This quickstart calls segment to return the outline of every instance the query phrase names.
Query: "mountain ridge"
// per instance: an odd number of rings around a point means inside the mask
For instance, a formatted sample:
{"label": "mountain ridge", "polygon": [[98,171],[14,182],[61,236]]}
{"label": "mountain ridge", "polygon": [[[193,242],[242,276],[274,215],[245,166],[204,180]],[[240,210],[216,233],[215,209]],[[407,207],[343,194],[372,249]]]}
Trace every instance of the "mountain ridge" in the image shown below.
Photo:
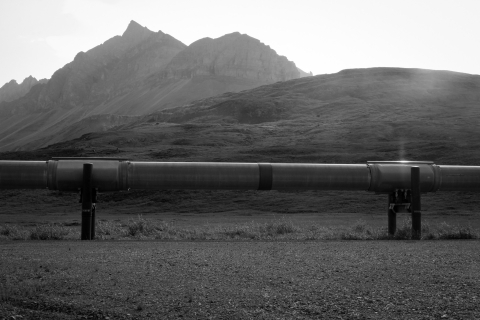
{"label": "mountain ridge", "polygon": [[298,78],[300,73],[294,64],[290,64],[286,57],[277,55],[275,51],[258,40],[247,35],[234,32],[215,39],[205,38],[195,41],[187,48],[173,58],[163,73],[163,78],[187,78],[200,75],[204,76],[217,75],[249,78],[262,81],[268,81],[275,82]]}
{"label": "mountain ridge", "polygon": [[[0,103],[0,150],[21,148],[36,140],[55,135],[62,130],[60,123],[66,127],[75,123],[80,119],[102,114],[123,115],[129,116],[145,114],[166,108],[183,105],[193,100],[204,98],[228,91],[239,91],[282,80],[298,78],[300,74],[294,63],[281,56],[258,40],[236,32],[216,39],[210,39],[211,48],[196,48],[198,43],[203,44],[202,40],[188,47],[173,37],[160,31],[154,32],[132,20],[122,35],[113,37],[101,44],[85,52],[79,52],[72,61],[55,72],[50,80],[17,100]],[[186,72],[190,72],[187,77],[178,75]],[[105,123],[98,128],[111,127]],[[32,113],[40,116],[31,117]],[[11,123],[18,124],[12,128]],[[203,60],[209,63],[198,63]]]}
{"label": "mountain ridge", "polygon": [[27,94],[34,85],[45,83],[49,81],[46,79],[37,80],[36,78],[30,75],[31,76],[25,78],[19,85],[16,80],[12,80],[4,84],[0,89],[0,103],[4,101],[9,102],[20,98]]}

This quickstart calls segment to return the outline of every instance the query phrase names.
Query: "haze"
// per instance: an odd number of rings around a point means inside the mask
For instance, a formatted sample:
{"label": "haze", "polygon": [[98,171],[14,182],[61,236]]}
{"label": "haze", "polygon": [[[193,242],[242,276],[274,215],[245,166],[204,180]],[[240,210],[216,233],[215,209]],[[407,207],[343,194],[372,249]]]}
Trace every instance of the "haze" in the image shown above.
{"label": "haze", "polygon": [[260,40],[291,60],[302,70],[316,74],[333,73],[344,69],[382,66],[395,67],[410,67],[456,71],[480,75],[480,46],[478,41],[480,1],[471,0],[441,1],[310,1],[306,0],[288,1],[273,0],[209,1],[178,0],[174,1],[127,0],[53,0],[47,1],[25,0],[0,0],[0,44],[0,86],[14,78],[19,83],[30,74],[38,79],[51,77],[54,72],[72,60],[79,51],[86,51],[116,35],[121,35],[130,21],[134,20],[153,31],[163,30],[187,45],[203,37],[215,38],[236,31],[247,34]]}

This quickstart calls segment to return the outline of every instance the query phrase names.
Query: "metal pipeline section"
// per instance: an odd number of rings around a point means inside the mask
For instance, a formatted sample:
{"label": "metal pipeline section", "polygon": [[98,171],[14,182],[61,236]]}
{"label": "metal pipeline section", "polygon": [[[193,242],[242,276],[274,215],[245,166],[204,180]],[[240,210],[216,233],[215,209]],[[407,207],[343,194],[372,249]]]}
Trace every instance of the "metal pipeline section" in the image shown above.
{"label": "metal pipeline section", "polygon": [[128,186],[132,189],[217,189],[270,190],[290,189],[297,190],[367,190],[370,182],[368,168],[364,165],[314,164],[234,163],[193,163],[181,162],[177,163],[169,162],[165,163],[149,162],[130,162],[128,166]]}
{"label": "metal pipeline section", "polygon": [[447,165],[439,166],[439,180],[438,184],[439,186],[438,191],[468,191],[472,192],[476,191],[480,191],[480,167],[476,166],[461,166]]}
{"label": "metal pipeline section", "polygon": [[230,163],[208,162],[136,162],[132,161],[92,159],[66,160],[32,161],[0,161],[0,189],[44,189],[78,192],[82,185],[84,163],[93,163],[92,186],[100,192],[109,192],[133,189],[151,189],[155,190],[170,189],[257,190],[361,190],[379,193],[387,193],[400,189],[410,189],[410,170],[412,166],[420,166],[420,188],[422,193],[439,191],[480,191],[480,166],[466,166],[436,165],[431,162],[369,162],[365,164],[311,164],[289,163]]}
{"label": "metal pipeline section", "polygon": [[47,188],[47,171],[48,161],[0,161],[0,189],[43,189]]}
{"label": "metal pipeline section", "polygon": [[367,164],[370,170],[371,178],[371,183],[368,190],[378,193],[388,193],[400,189],[410,189],[411,183],[411,166],[417,166],[420,168],[420,189],[422,193],[437,191],[439,187],[440,177],[439,167],[432,162],[424,161],[405,161],[401,162],[391,161],[369,161]]}

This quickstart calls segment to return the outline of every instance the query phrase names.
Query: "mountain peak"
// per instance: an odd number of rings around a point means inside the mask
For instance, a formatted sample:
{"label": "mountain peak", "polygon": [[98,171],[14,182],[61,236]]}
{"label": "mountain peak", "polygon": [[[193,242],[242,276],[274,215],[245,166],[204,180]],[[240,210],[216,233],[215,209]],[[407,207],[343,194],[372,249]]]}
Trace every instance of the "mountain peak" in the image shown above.
{"label": "mountain peak", "polygon": [[239,32],[233,32],[231,33],[225,34],[224,37],[228,36],[231,37],[236,37],[241,36],[243,35]]}
{"label": "mountain peak", "polygon": [[5,101],[12,101],[21,97],[28,93],[31,88],[38,83],[37,79],[32,76],[29,76],[22,81],[19,85],[16,80],[12,80],[0,88],[0,102]]}
{"label": "mountain peak", "polygon": [[32,85],[37,83],[38,82],[36,78],[31,75],[27,77],[26,77],[21,84],[24,85],[28,85],[32,86]]}
{"label": "mountain peak", "polygon": [[288,80],[297,78],[301,75],[293,62],[289,61],[286,57],[280,56],[272,49],[259,40],[247,35],[237,32],[233,32],[215,39],[205,38],[196,41],[183,51],[175,56],[167,67],[164,73],[164,77],[169,78],[191,78],[195,76],[225,76],[250,79],[262,83],[269,83]]}
{"label": "mountain peak", "polygon": [[133,20],[131,20],[127,28],[127,30],[133,28],[143,28],[140,24]]}
{"label": "mountain peak", "polygon": [[147,28],[142,26],[135,21],[131,20],[127,28],[123,34],[122,37],[131,39],[134,38],[145,38],[150,35],[154,33]]}

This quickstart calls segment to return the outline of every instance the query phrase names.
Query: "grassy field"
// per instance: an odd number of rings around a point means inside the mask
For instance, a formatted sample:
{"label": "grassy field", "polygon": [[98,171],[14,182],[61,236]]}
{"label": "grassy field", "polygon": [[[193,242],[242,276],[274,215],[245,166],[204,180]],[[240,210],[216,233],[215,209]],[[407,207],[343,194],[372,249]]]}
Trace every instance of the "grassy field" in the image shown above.
{"label": "grassy field", "polygon": [[[259,228],[263,225],[274,224],[281,220],[288,222],[297,231],[290,237],[307,239],[313,227],[317,230],[331,230],[336,234],[347,231],[362,221],[366,228],[377,233],[387,227],[386,196],[372,194],[365,192],[332,192],[222,191],[196,191],[174,190],[153,192],[149,191],[140,191],[99,195],[99,202],[97,206],[97,219],[100,230],[109,226],[124,230],[140,216],[158,229],[167,226],[171,229],[182,230],[197,230],[197,234],[208,234],[210,239],[221,230],[232,230],[240,228]],[[44,225],[55,225],[69,230],[67,238],[73,239],[80,238],[73,234],[80,231],[81,215],[81,205],[78,201],[78,194],[56,192],[45,190],[0,190],[0,225],[14,227],[21,229],[34,229]],[[471,230],[475,235],[480,229],[480,214],[477,210],[477,206],[480,202],[480,195],[473,193],[439,193],[422,196],[422,220],[425,227],[435,230],[447,224],[451,226]],[[408,213],[398,213],[397,223],[400,227],[404,220],[410,218]],[[118,231],[115,236],[121,238]],[[316,238],[333,238],[325,236]]]}
{"label": "grassy field", "polygon": [[[121,193],[101,194],[97,206],[97,239],[121,239],[125,238],[146,239],[169,239],[180,240],[229,239],[233,238],[256,239],[278,238],[285,239],[343,239],[347,238],[370,239],[385,239],[387,225],[386,200],[384,195],[375,195],[364,192],[321,192],[199,191],[185,191],[180,190],[154,192],[140,191]],[[7,239],[80,239],[81,215],[78,194],[53,192],[46,190],[1,190],[0,198],[0,238]],[[425,239],[445,238],[446,233],[456,234],[465,233],[464,238],[477,238],[480,228],[480,214],[475,210],[480,198],[477,194],[457,193],[443,194],[426,194],[422,199],[423,208],[422,219]],[[398,213],[397,226],[407,231],[410,227],[408,213]],[[271,229],[286,225],[292,232],[272,233]],[[352,230],[361,230],[361,234],[348,236]],[[36,236],[35,234],[51,232],[54,236]],[[132,228],[143,228],[141,232],[131,232]],[[400,238],[407,238],[404,233]]]}
{"label": "grassy field", "polygon": [[[96,222],[96,240],[125,240],[129,239],[146,240],[221,240],[273,240],[277,241],[292,240],[375,240],[407,240],[412,239],[411,230],[411,221],[408,217],[398,222],[396,235],[392,236],[388,234],[386,227],[374,226],[361,219],[346,225],[334,224],[335,220],[324,221],[317,216],[300,214],[288,216],[264,215],[257,218],[250,215],[247,220],[245,216],[236,216],[231,214],[220,218],[213,216],[194,217],[190,219],[185,215],[183,220],[177,216],[170,221],[153,216],[149,217],[139,216],[124,221],[120,220],[100,220]],[[0,225],[0,240],[79,240],[81,223],[56,223],[43,223],[27,226],[16,224],[6,224]],[[422,239],[426,240],[445,239],[480,239],[480,230],[471,227],[458,224],[449,224],[444,221],[439,224],[428,223],[424,220],[422,224]]]}

